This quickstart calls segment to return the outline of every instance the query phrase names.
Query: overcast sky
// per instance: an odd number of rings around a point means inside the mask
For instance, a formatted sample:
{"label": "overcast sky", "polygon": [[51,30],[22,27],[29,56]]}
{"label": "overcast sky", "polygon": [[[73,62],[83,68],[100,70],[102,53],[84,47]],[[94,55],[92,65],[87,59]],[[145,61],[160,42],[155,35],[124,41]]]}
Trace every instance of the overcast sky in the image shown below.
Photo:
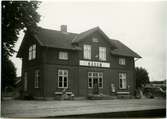
{"label": "overcast sky", "polygon": [[[165,40],[167,37],[166,33],[167,29],[167,2],[53,2],[42,2],[38,11],[41,16],[41,21],[39,24],[39,26],[50,29],[60,30],[60,25],[64,24],[68,26],[68,32],[74,32],[79,33],[94,27],[98,26],[111,38],[119,40],[133,50],[139,54],[143,58],[136,61],[136,66],[140,66],[145,68],[148,72],[151,80],[161,80],[165,79],[165,72],[166,74],[165,67],[166,66],[165,59],[165,47],[166,43]],[[21,74],[21,61],[14,56],[12,59],[17,67],[17,73],[19,77]],[[16,45],[16,50],[20,46],[21,38]]]}

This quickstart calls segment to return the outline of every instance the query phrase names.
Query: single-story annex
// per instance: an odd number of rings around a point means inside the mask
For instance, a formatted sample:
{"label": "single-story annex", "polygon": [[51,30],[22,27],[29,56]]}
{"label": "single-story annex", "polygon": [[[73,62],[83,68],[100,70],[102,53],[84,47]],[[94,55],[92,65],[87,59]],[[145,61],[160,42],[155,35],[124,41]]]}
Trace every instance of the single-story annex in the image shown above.
{"label": "single-story annex", "polygon": [[73,33],[67,32],[67,25],[62,25],[60,31],[46,29],[39,27],[35,36],[30,33],[26,33],[22,42],[19,50],[17,56],[22,59],[22,77],[24,85],[23,90],[28,93],[38,98],[53,97],[57,94],[65,89],[69,92],[71,92],[77,97],[85,97],[93,92],[93,88],[98,85],[99,92],[106,95],[122,95],[120,94],[134,95],[135,87],[135,63],[134,59],[142,57],[130,49],[125,45],[119,41],[111,39],[98,27],[93,28],[87,31],[80,33]]}

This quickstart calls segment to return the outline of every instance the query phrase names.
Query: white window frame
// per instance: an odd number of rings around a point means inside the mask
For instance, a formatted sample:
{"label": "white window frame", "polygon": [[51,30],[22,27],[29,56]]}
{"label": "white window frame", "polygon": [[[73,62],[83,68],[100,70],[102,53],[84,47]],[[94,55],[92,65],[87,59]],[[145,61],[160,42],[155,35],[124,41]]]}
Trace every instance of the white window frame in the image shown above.
{"label": "white window frame", "polygon": [[84,59],[91,59],[91,45],[88,45],[84,44],[83,49],[83,53],[84,57],[83,55]]}
{"label": "white window frame", "polygon": [[[120,74],[119,72],[119,89],[127,89],[127,73],[125,73],[121,72]],[[122,88],[121,86],[121,82],[122,82]],[[122,80],[122,81],[121,81],[121,80]]]}
{"label": "white window frame", "polygon": [[29,60],[35,59],[36,57],[36,44],[34,44],[30,46],[29,49]]}
{"label": "white window frame", "polygon": [[99,42],[97,38],[93,37],[92,40],[92,42],[98,43]]}
{"label": "white window frame", "polygon": [[[93,82],[94,78],[97,78],[98,79],[98,86],[99,88],[103,88],[103,73],[101,72],[88,72],[88,88],[92,88],[93,88]],[[94,73],[97,73],[97,76],[93,76]],[[99,81],[100,77],[102,80],[102,82]],[[91,87],[89,85],[90,82],[91,83]],[[89,82],[89,79],[91,79],[91,81]],[[99,86],[100,82],[101,84],[101,86]]]}
{"label": "white window frame", "polygon": [[29,60],[33,59],[32,58],[32,46],[30,46],[29,49]]}
{"label": "white window frame", "polygon": [[104,61],[106,61],[106,47],[99,47],[99,60]]}
{"label": "white window frame", "polygon": [[24,91],[27,91],[28,87],[28,86],[27,73],[26,71],[24,74]]}
{"label": "white window frame", "polygon": [[[103,88],[103,73],[99,72],[101,73],[98,73],[98,86],[100,87],[98,88]],[[102,81],[100,83],[100,79],[101,77]],[[101,83],[101,86],[99,86],[100,85]],[[101,74],[101,75],[100,76],[100,74]]]}
{"label": "white window frame", "polygon": [[119,64],[122,65],[126,65],[126,59],[124,58],[119,58]]}
{"label": "white window frame", "polygon": [[[60,69],[58,71],[58,88],[68,88],[68,70],[64,70]],[[60,77],[62,77],[62,86],[59,85],[59,81],[60,83],[59,78]],[[67,86],[64,86],[64,81],[66,77],[67,81]],[[61,75],[60,73],[61,71]],[[66,74],[65,75],[65,73],[66,73]]]}
{"label": "white window frame", "polygon": [[35,59],[36,57],[36,44],[32,45],[32,59]]}
{"label": "white window frame", "polygon": [[66,52],[60,51],[59,54],[59,59],[64,60],[68,60],[68,52]]}
{"label": "white window frame", "polygon": [[39,84],[40,76],[40,71],[39,70],[35,70],[34,85],[34,88],[39,88]]}

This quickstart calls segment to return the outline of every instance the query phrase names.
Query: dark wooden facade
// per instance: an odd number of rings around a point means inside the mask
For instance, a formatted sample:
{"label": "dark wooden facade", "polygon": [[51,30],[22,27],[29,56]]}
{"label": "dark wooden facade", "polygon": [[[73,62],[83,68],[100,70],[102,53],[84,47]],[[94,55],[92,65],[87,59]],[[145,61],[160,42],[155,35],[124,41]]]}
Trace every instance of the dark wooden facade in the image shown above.
{"label": "dark wooden facade", "polygon": [[[130,56],[124,56],[112,54],[111,51],[113,47],[110,44],[108,40],[104,35],[97,31],[96,31],[83,38],[80,42],[75,45],[81,49],[77,50],[61,48],[56,48],[44,46],[41,46],[38,40],[33,37],[30,37],[30,35],[26,34],[21,47],[19,51],[21,53],[17,56],[22,58],[22,78],[24,82],[24,72],[27,72],[28,86],[27,92],[31,94],[36,97],[54,97],[56,92],[61,92],[64,88],[58,88],[58,69],[64,69],[68,70],[68,90],[74,93],[75,96],[87,96],[90,92],[91,94],[93,89],[88,89],[88,72],[103,72],[103,88],[99,88],[100,93],[108,95],[114,95],[111,91],[111,83],[115,85],[115,93],[120,92],[127,92],[131,95],[134,95],[135,87],[135,83],[134,68],[135,66],[134,57]],[[83,66],[79,65],[79,60],[85,60],[83,57],[83,44],[87,44],[91,45],[91,61],[107,62],[111,64],[109,68],[99,67]],[[127,78],[127,89],[119,89],[119,72],[123,72],[127,74],[126,78]],[[28,49],[32,44],[36,44],[36,59],[28,61]],[[100,61],[96,56],[99,52],[99,46],[106,47],[106,61]],[[34,72],[37,68],[40,72],[39,88],[34,88]],[[68,60],[59,60],[58,55],[59,51],[63,51],[68,52]],[[120,65],[119,60],[120,56],[126,59],[126,65]],[[92,40],[95,36],[98,40],[98,42],[93,42]]]}

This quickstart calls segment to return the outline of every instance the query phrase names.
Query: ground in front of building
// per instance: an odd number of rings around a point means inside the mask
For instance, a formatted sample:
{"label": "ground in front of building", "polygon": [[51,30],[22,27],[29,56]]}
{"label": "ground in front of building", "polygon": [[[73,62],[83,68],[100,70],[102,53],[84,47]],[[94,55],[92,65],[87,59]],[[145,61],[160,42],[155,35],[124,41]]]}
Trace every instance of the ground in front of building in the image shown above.
{"label": "ground in front of building", "polygon": [[14,100],[2,101],[2,117],[45,117],[58,116],[86,114],[101,113],[113,112],[130,111],[146,110],[157,109],[164,109],[166,108],[166,104],[165,99],[128,99],[124,100],[119,99],[115,100],[83,100],[63,101],[54,101],[56,100],[50,101],[32,101]]}

